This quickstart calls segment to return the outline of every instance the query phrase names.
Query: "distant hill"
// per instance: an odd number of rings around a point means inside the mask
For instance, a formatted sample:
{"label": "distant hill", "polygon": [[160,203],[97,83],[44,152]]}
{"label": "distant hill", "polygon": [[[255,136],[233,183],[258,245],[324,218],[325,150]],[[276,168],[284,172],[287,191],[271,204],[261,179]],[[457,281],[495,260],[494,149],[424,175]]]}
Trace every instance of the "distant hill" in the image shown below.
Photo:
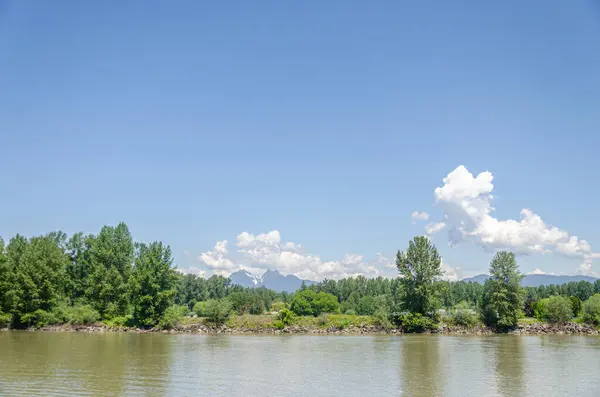
{"label": "distant hill", "polygon": [[[550,284],[558,285],[570,282],[587,281],[593,283],[598,279],[590,276],[576,275],[568,276],[570,275],[559,275],[535,274],[525,275],[525,276],[522,282],[523,287],[527,287],[531,286],[536,287],[543,285],[552,285]],[[468,278],[463,279],[463,281],[472,282],[483,284],[490,275],[483,274]]]}
{"label": "distant hill", "polygon": [[264,287],[279,292],[294,292],[300,288],[303,282],[307,285],[315,284],[315,282],[307,280],[303,280],[293,275],[283,275],[277,270],[268,270],[261,276],[254,276],[248,272],[243,270],[232,273],[229,277],[231,279],[232,283],[246,287]]}

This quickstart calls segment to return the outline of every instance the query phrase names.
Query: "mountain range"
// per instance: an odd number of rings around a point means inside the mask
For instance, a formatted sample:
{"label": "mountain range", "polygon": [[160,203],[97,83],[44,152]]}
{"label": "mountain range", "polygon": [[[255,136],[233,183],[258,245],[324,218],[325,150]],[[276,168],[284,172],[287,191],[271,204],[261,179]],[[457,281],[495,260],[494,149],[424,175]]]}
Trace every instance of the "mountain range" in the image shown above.
{"label": "mountain range", "polygon": [[[530,274],[523,277],[522,286],[527,287],[537,287],[543,285],[559,285],[570,282],[587,281],[593,283],[598,279],[590,276],[576,275],[559,275],[537,274]],[[475,282],[483,284],[489,275],[485,274],[481,274],[470,278],[463,279],[463,281],[470,282]]]}
{"label": "mountain range", "polygon": [[[277,270],[268,270],[261,276],[255,276],[244,270],[240,270],[233,273],[229,276],[233,284],[240,285],[244,287],[264,287],[279,292],[286,292],[290,293],[294,292],[300,288],[303,282],[307,285],[312,285],[316,282],[308,280],[303,280],[293,275],[283,275]],[[524,277],[522,284],[525,287],[533,286],[534,287],[553,284],[558,285],[570,282],[585,281],[593,283],[598,279],[593,277],[580,275],[559,275],[537,274],[529,274]],[[481,274],[473,277],[463,279],[463,281],[483,284],[489,275],[485,274]]]}
{"label": "mountain range", "polygon": [[246,287],[264,287],[279,292],[294,292],[300,288],[303,282],[307,285],[315,284],[315,282],[308,280],[303,280],[293,275],[283,275],[277,270],[268,270],[261,276],[255,276],[244,270],[240,270],[233,273],[229,276],[233,284],[237,284]]}

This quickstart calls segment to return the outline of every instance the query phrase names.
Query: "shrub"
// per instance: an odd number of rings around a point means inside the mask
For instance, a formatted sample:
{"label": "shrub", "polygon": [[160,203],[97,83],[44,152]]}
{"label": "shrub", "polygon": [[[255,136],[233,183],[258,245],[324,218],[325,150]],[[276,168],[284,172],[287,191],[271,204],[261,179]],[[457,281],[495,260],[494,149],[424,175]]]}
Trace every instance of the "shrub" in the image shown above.
{"label": "shrub", "polygon": [[533,305],[534,317],[542,321],[545,317],[546,309],[546,305],[548,301],[548,298],[543,299],[539,300]]}
{"label": "shrub", "polygon": [[571,305],[571,301],[569,298],[561,296],[553,296],[546,299],[543,316],[545,320],[551,323],[563,324],[569,321],[572,317],[573,313]]}
{"label": "shrub", "polygon": [[56,324],[60,322],[53,313],[40,309],[39,309],[32,313],[27,313],[21,317],[21,322],[27,326],[42,327],[49,325]]}
{"label": "shrub", "polygon": [[94,309],[89,305],[77,305],[68,309],[69,323],[76,325],[83,325],[92,324],[96,322],[100,319],[100,314]]}
{"label": "shrub", "polygon": [[282,308],[279,312],[277,316],[279,322],[280,321],[284,326],[288,325],[291,325],[295,316],[293,312],[286,308]]}
{"label": "shrub", "polygon": [[187,305],[173,305],[166,309],[158,324],[159,328],[164,329],[171,329],[175,327],[183,317],[187,314],[188,310]]}
{"label": "shrub", "polygon": [[196,313],[198,317],[206,317],[207,315],[207,302],[205,301],[201,301],[194,304],[192,311]]}
{"label": "shrub", "polygon": [[133,316],[129,315],[127,316],[118,316],[111,319],[105,321],[106,324],[111,327],[130,327],[134,325]]}
{"label": "shrub", "polygon": [[600,294],[595,294],[583,303],[582,308],[583,317],[583,321],[588,324],[591,324],[596,326],[600,325]]}
{"label": "shrub", "polygon": [[402,328],[404,332],[411,333],[418,333],[432,330],[436,328],[436,323],[430,318],[423,315],[419,313],[403,313],[398,316],[397,321]]}
{"label": "shrub", "polygon": [[234,292],[229,295],[228,299],[231,304],[231,309],[241,315],[246,313],[255,314],[261,314],[265,311],[265,306],[263,301],[258,295],[248,291],[237,291],[239,292]]}
{"label": "shrub", "polygon": [[336,296],[323,292],[316,293],[314,290],[309,289],[307,290],[301,291],[295,294],[291,304],[290,308],[296,315],[305,316],[311,315],[316,316],[322,313],[335,313],[339,312],[339,303]]}
{"label": "shrub", "polygon": [[394,326],[390,320],[390,312],[384,309],[380,308],[374,312],[373,317],[375,321],[375,325],[376,324],[386,329],[390,329]]}
{"label": "shrub", "polygon": [[7,313],[0,312],[0,328],[4,328],[9,327],[12,321],[12,315]]}
{"label": "shrub", "polygon": [[348,315],[356,315],[356,311],[352,309],[349,309],[345,311],[345,314]]}
{"label": "shrub", "polygon": [[329,322],[329,318],[327,314],[325,313],[323,313],[319,315],[317,319],[317,324],[320,326],[324,326]]}
{"label": "shrub", "polygon": [[276,320],[274,323],[274,327],[279,330],[283,330],[284,329],[286,325],[280,320]]}
{"label": "shrub", "polygon": [[287,306],[284,302],[280,301],[275,301],[271,306],[270,311],[277,312],[281,311],[281,310],[286,308]]}
{"label": "shrub", "polygon": [[226,300],[208,300],[206,308],[206,316],[209,321],[217,325],[223,324],[228,317],[231,309],[230,303]]}
{"label": "shrub", "polygon": [[459,309],[453,311],[450,317],[450,322],[455,325],[464,326],[470,328],[475,326],[479,321],[478,316],[474,312],[469,309]]}

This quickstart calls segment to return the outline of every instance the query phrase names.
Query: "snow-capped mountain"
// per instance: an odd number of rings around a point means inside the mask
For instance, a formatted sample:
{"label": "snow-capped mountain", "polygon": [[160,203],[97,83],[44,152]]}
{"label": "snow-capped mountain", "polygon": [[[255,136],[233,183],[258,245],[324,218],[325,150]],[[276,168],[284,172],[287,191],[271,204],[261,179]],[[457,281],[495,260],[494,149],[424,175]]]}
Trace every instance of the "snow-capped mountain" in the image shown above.
{"label": "snow-capped mountain", "polygon": [[303,280],[293,275],[283,275],[276,270],[268,270],[261,276],[255,276],[244,270],[239,270],[239,271],[232,273],[229,277],[233,283],[245,287],[264,287],[279,292],[293,292],[300,288],[303,282],[307,285],[311,285],[315,282],[307,280]]}

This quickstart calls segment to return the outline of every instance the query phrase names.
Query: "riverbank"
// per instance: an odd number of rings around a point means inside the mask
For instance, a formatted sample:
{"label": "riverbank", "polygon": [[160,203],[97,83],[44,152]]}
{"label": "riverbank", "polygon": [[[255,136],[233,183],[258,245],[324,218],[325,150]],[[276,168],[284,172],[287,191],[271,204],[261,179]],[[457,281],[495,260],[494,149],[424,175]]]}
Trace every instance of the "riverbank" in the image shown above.
{"label": "riverbank", "polygon": [[[164,330],[156,328],[146,329],[131,327],[112,327],[102,323],[90,325],[74,325],[68,324],[48,326],[28,329],[28,331],[57,332],[117,332],[140,333],[188,333],[211,334],[252,334],[275,335],[311,334],[324,335],[401,335],[406,333],[400,328],[386,328],[373,324],[351,325],[343,327],[333,325],[323,326],[290,325],[280,329],[269,327],[230,326],[226,325],[216,326],[199,322],[180,324],[169,330]],[[508,332],[497,332],[486,326],[468,327],[447,325],[442,323],[435,329],[423,334],[452,335],[480,335],[493,334],[526,335],[547,335],[551,334],[564,335],[600,335],[600,330],[590,325],[575,323],[567,323],[562,325],[543,323],[520,323],[517,328]]]}

